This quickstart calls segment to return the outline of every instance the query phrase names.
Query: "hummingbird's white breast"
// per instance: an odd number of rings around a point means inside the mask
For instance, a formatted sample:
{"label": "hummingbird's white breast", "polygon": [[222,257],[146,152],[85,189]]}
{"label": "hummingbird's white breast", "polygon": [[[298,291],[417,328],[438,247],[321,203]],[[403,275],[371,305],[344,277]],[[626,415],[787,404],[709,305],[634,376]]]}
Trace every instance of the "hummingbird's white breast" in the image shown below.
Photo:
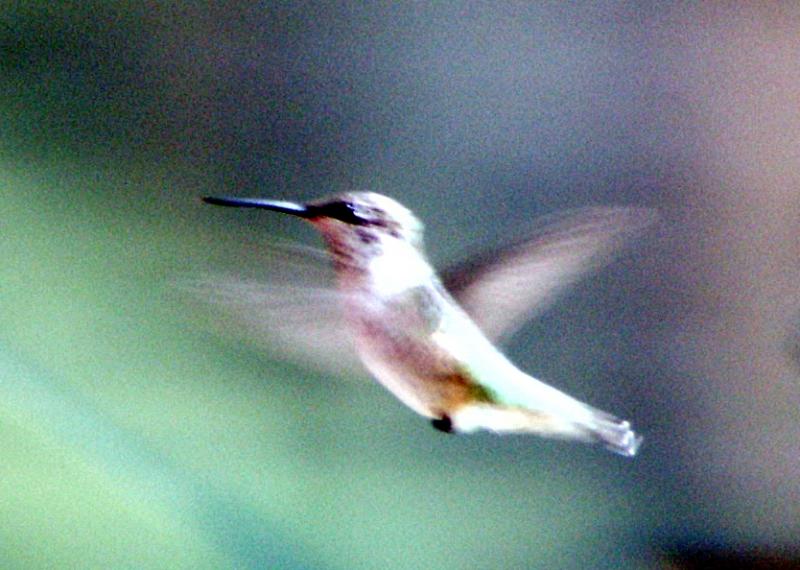
{"label": "hummingbird's white breast", "polygon": [[407,290],[430,282],[435,274],[433,269],[427,261],[410,245],[399,240],[385,240],[381,245],[381,253],[373,257],[368,264],[368,278],[370,294],[380,297],[392,297]]}

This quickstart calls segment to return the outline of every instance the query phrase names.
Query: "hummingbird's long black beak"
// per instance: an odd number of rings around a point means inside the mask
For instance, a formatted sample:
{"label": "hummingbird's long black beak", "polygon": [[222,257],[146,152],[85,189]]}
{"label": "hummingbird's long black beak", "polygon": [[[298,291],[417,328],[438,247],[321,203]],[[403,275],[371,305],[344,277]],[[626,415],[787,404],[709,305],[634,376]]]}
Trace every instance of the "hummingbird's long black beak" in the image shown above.
{"label": "hummingbird's long black beak", "polygon": [[202,200],[208,204],[233,207],[260,208],[289,214],[305,218],[313,217],[312,209],[304,205],[291,202],[270,200],[257,198],[219,197],[203,197]]}

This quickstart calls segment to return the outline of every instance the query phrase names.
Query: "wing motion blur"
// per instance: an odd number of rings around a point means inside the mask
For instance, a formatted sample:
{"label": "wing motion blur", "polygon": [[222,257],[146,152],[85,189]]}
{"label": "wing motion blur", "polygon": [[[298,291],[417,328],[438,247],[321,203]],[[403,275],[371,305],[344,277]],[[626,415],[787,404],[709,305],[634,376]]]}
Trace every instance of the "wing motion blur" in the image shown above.
{"label": "wing motion blur", "polygon": [[347,333],[341,309],[341,294],[335,289],[333,273],[326,252],[320,249],[290,243],[274,242],[269,245],[267,253],[250,275],[215,273],[182,281],[178,287],[213,309],[215,316],[213,327],[226,336],[232,336],[246,343],[253,343],[259,348],[325,373],[346,377],[368,377],[359,360],[351,337]]}
{"label": "wing motion blur", "polygon": [[638,208],[616,207],[594,207],[571,211],[543,220],[539,230],[522,241],[468,260],[445,271],[441,275],[445,286],[488,337],[494,341],[504,340],[518,330],[521,325],[546,309],[564,292],[587,273],[606,264],[623,245],[654,222],[657,216],[653,210]]}
{"label": "wing motion blur", "polygon": [[[180,284],[182,289],[191,292],[194,297],[221,310],[214,324],[223,332],[320,371],[347,377],[367,377],[341,314],[341,293],[336,290],[333,271],[326,251],[294,243],[271,242],[264,257],[251,264],[256,268],[251,276],[212,274]],[[622,246],[652,223],[656,217],[652,210],[620,207],[612,208],[597,207],[576,210],[545,219],[534,234],[512,245],[472,258],[441,273],[444,285],[490,339],[500,341],[507,338],[526,322],[547,308],[566,290],[587,273],[607,263]]]}

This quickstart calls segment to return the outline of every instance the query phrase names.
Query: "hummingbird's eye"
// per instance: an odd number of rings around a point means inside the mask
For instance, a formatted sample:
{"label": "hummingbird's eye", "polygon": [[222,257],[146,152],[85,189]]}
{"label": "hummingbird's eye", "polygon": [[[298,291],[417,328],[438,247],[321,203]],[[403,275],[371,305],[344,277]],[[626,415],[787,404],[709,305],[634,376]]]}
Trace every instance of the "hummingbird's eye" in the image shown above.
{"label": "hummingbird's eye", "polygon": [[342,201],[338,201],[324,205],[321,209],[324,215],[352,225],[365,225],[369,223],[369,220],[361,216],[359,208],[350,202]]}

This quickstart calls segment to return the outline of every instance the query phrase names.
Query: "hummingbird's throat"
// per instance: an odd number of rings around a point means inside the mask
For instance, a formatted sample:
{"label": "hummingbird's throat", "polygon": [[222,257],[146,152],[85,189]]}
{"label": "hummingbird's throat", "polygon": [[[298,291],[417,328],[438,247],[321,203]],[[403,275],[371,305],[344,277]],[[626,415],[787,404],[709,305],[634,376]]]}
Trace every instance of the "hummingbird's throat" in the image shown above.
{"label": "hummingbird's throat", "polygon": [[355,287],[360,290],[366,289],[378,295],[391,295],[426,282],[432,278],[433,272],[424,255],[416,245],[379,226],[366,226],[356,227],[338,222],[321,220],[314,223],[321,232],[325,240],[341,285],[347,288]]}
{"label": "hummingbird's throat", "polygon": [[336,270],[358,273],[368,271],[370,262],[374,258],[382,254],[380,239],[372,230],[359,228],[344,235],[324,233],[324,236]]}

